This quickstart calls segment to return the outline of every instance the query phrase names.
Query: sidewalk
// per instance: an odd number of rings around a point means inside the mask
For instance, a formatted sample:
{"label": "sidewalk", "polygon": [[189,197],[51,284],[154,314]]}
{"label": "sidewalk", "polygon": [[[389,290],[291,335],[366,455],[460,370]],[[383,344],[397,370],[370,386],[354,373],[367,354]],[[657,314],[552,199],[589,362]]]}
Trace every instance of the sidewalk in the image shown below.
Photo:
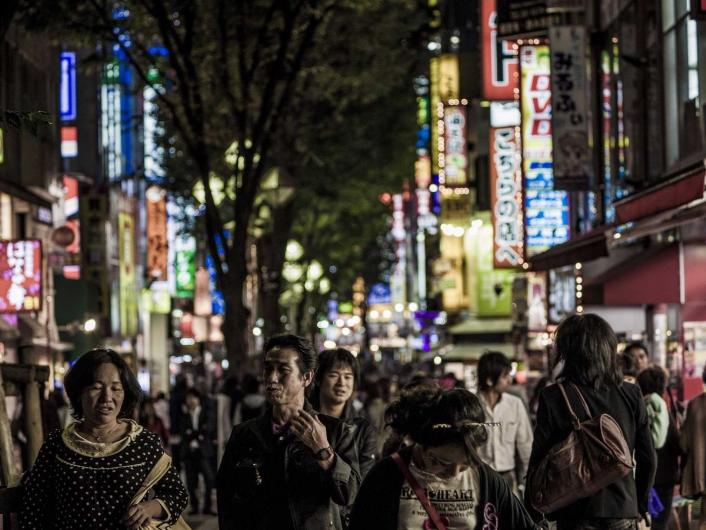
{"label": "sidewalk", "polygon": [[199,515],[191,516],[185,515],[184,517],[187,523],[191,526],[192,530],[218,530],[218,520],[216,516],[207,516]]}

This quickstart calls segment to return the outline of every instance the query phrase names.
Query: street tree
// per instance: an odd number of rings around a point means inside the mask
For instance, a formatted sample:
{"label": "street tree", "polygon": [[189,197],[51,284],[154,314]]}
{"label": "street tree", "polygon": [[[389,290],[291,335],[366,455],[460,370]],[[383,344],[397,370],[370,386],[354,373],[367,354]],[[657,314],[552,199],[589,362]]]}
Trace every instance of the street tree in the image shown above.
{"label": "street tree", "polygon": [[[316,93],[325,87],[318,76],[331,77],[338,68],[354,62],[362,76],[366,67],[364,60],[350,55],[348,45],[367,49],[363,57],[384,56],[390,50],[375,48],[381,40],[372,37],[379,28],[371,16],[367,26],[359,23],[348,44],[336,38],[348,19],[388,10],[405,15],[415,10],[416,1],[408,0],[183,0],[22,0],[20,10],[26,26],[52,29],[66,41],[71,35],[77,42],[92,46],[99,42],[125,59],[143,85],[153,87],[166,131],[173,144],[168,153],[180,161],[181,169],[170,182],[174,191],[189,196],[197,183],[203,191],[203,224],[208,251],[213,259],[219,287],[223,293],[226,305],[223,329],[231,366],[238,366],[247,353],[246,331],[249,314],[243,295],[248,272],[248,257],[255,207],[264,174],[281,163],[273,156],[274,147],[285,124],[289,131],[301,131],[312,125],[312,113],[299,111],[314,101],[326,100],[335,112],[338,101],[345,102],[346,94]],[[215,187],[223,187],[222,197],[217,200]],[[371,87],[353,85],[359,94]]]}

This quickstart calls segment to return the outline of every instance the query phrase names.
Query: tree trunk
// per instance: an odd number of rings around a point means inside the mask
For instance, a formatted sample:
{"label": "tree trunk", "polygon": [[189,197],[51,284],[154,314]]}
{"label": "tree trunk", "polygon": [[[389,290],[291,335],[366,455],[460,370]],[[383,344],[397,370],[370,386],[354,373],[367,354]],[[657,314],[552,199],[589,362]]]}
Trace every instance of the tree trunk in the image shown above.
{"label": "tree trunk", "polygon": [[279,300],[283,288],[282,269],[284,264],[287,244],[290,235],[294,217],[294,203],[290,201],[286,204],[273,210],[273,220],[272,229],[260,239],[258,247],[258,254],[260,265],[260,287],[261,315],[264,321],[264,336],[268,337],[283,330]]}

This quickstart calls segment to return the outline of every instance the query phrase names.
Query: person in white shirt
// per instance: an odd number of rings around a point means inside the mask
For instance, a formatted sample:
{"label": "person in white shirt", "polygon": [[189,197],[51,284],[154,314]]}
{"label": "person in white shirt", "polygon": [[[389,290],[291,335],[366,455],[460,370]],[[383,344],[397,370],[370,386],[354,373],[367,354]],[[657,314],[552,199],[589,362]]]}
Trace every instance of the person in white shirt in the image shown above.
{"label": "person in white shirt", "polygon": [[516,493],[523,488],[529,462],[533,440],[532,428],[527,409],[520,398],[506,392],[511,382],[511,363],[505,355],[499,352],[488,352],[481,357],[478,364],[478,395],[486,416],[486,421],[497,425],[489,430],[488,440],[480,449],[479,453],[482,460],[489,465],[505,478]]}

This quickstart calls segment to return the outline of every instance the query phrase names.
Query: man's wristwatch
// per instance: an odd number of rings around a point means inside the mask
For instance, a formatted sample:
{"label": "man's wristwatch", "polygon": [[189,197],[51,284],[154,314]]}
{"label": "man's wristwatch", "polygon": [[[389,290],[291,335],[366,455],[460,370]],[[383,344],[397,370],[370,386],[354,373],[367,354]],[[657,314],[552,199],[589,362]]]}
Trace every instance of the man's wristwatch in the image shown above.
{"label": "man's wristwatch", "polygon": [[323,448],[315,452],[315,458],[320,461],[325,461],[332,457],[334,454],[334,452],[330,446]]}

